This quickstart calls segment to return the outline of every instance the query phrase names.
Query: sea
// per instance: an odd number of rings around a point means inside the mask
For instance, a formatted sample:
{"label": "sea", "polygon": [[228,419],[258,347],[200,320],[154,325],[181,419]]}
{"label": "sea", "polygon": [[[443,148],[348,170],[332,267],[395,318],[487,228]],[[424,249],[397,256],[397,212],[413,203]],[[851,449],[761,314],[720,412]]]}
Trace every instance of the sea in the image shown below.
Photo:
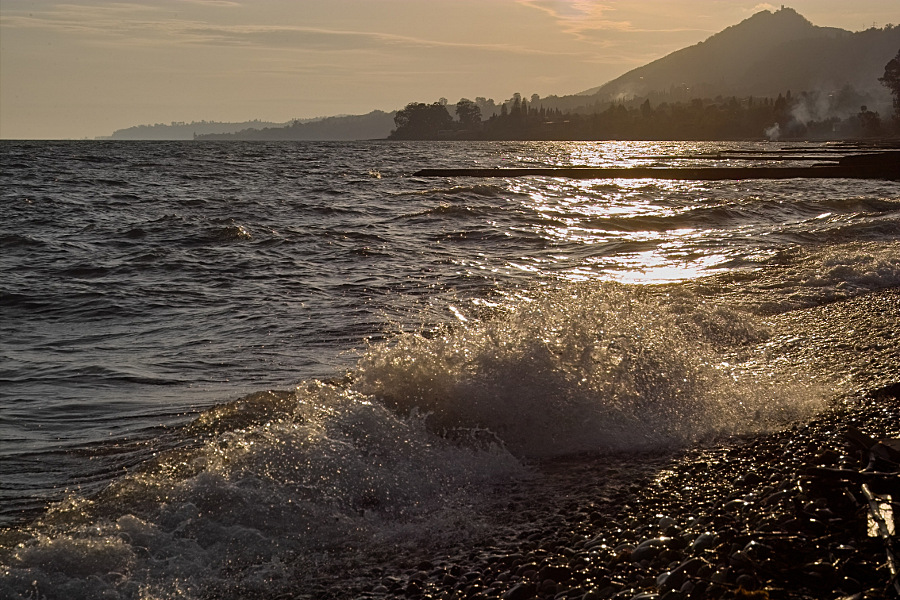
{"label": "sea", "polygon": [[[0,153],[0,598],[305,598],[324,578],[337,587],[346,573],[364,573],[399,557],[443,554],[494,536],[492,513],[512,488],[541,477],[541,465],[563,457],[625,465],[687,448],[712,447],[809,421],[824,410],[900,380],[900,186],[897,181],[834,179],[691,181],[550,177],[419,177],[421,168],[603,166],[782,166],[829,159],[847,148],[829,143],[567,142],[206,142],[2,141]],[[854,317],[824,321],[814,312],[828,306],[855,306]]]}

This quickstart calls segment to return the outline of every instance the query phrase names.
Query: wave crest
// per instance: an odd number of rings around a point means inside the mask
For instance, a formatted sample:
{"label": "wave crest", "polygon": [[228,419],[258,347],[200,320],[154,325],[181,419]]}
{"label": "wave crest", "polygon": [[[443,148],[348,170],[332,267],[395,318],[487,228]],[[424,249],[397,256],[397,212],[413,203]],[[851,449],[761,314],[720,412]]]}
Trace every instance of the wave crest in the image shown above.
{"label": "wave crest", "polygon": [[746,316],[701,304],[676,303],[646,289],[606,283],[599,285],[578,284],[538,295],[499,317],[481,322],[469,322],[433,338],[408,333],[389,343],[373,346],[361,361],[355,388],[401,411],[427,411],[431,428],[484,427],[496,433],[514,453],[534,456],[603,451],[635,451],[684,445],[718,436],[754,432],[811,415],[823,406],[822,397],[806,389],[747,380],[724,362],[727,354],[743,343],[756,342],[764,333],[762,326],[752,326]]}

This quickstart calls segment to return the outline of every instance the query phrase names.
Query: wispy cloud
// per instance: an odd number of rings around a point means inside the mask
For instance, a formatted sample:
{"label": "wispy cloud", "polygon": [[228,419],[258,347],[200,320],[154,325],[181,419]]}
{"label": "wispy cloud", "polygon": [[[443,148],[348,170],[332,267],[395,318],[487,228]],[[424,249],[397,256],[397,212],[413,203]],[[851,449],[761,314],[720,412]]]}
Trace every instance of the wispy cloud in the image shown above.
{"label": "wispy cloud", "polygon": [[227,0],[180,0],[183,2],[197,5],[221,8],[234,8],[242,6],[242,4],[238,2]]}
{"label": "wispy cloud", "polygon": [[440,41],[426,38],[378,32],[292,26],[232,25],[184,24],[182,32],[185,41],[217,45],[236,45],[250,47],[342,51],[363,50],[375,47],[386,48],[392,47],[411,48],[452,48],[523,54],[551,54],[546,50],[508,44]]}
{"label": "wispy cloud", "polygon": [[766,10],[774,12],[778,10],[778,7],[772,4],[768,3],[759,3],[752,8],[744,11],[753,14]]}
{"label": "wispy cloud", "polygon": [[520,4],[540,11],[552,17],[563,32],[571,35],[582,41],[598,44],[609,35],[621,35],[645,33],[671,33],[697,31],[702,30],[692,27],[672,27],[668,22],[665,26],[649,27],[645,26],[637,27],[631,19],[616,18],[617,13],[622,12],[611,3],[594,0],[515,0]]}
{"label": "wispy cloud", "polygon": [[[38,29],[58,35],[78,36],[87,44],[152,47],[156,45],[202,45],[266,50],[336,52],[353,52],[374,50],[455,49],[518,55],[569,55],[537,46],[490,42],[437,40],[425,37],[376,31],[288,25],[254,24],[232,24],[184,18],[172,11],[172,5],[152,5],[132,3],[81,4],[63,4],[41,11],[5,15],[0,20],[3,28]],[[236,2],[221,0],[182,0],[190,3],[217,6],[238,6]]]}
{"label": "wispy cloud", "polygon": [[561,27],[563,31],[578,36],[589,30],[604,30],[629,31],[633,29],[632,23],[627,20],[618,20],[610,19],[607,14],[615,11],[610,5],[590,0],[516,0],[521,4],[545,13],[553,18]]}

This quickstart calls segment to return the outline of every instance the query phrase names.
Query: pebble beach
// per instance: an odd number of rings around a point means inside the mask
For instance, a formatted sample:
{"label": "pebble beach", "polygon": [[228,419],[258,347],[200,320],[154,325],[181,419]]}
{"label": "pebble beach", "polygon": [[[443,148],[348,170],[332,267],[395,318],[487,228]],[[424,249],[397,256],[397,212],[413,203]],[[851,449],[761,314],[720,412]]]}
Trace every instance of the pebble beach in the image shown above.
{"label": "pebble beach", "polygon": [[[816,474],[823,469],[854,471],[870,468],[868,456],[848,441],[847,433],[852,427],[875,439],[900,437],[900,384],[889,384],[847,395],[813,421],[766,434],[670,454],[602,461],[590,456],[574,456],[535,464],[536,476],[503,493],[504,504],[493,507],[495,537],[442,555],[410,552],[395,564],[324,579],[306,598],[449,598],[672,600],[722,598],[814,600],[825,599],[879,600],[897,597],[896,578],[887,561],[888,546],[896,553],[896,534],[888,543],[876,533],[859,482]],[[844,302],[781,314],[775,320],[807,323],[811,337],[819,337],[850,317],[861,326],[858,344],[870,344],[856,379],[876,374],[875,380],[889,381],[896,366],[896,347],[889,341],[893,333],[878,326],[880,313],[897,310],[898,292],[890,290],[872,295],[864,302]],[[900,480],[895,463],[893,474],[893,489]]]}
{"label": "pebble beach", "polygon": [[813,422],[724,447],[694,450],[671,457],[648,457],[638,472],[598,466],[588,457],[574,457],[541,465],[539,481],[520,484],[529,487],[505,507],[507,535],[449,556],[411,556],[409,561],[359,574],[357,580],[325,583],[308,598],[360,597],[552,599],[635,599],[755,598],[816,599],[828,598],[879,599],[895,598],[883,540],[870,536],[866,502],[855,485],[824,480],[807,474],[811,467],[823,465],[860,468],[860,461],[841,437],[848,424],[856,425],[875,438],[900,435],[900,389],[896,386],[831,411]]}

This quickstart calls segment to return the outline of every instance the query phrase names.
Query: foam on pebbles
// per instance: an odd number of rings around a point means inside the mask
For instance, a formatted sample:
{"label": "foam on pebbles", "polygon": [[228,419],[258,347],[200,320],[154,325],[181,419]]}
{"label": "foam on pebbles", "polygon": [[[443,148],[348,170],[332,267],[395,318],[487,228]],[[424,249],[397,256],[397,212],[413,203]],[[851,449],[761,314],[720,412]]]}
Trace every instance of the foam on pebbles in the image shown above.
{"label": "foam on pebbles", "polygon": [[481,598],[579,600],[674,600],[752,598],[820,599],[825,598],[884,599],[893,597],[883,544],[867,536],[865,502],[853,486],[818,480],[806,473],[810,467],[824,464],[858,469],[861,458],[853,453],[840,435],[849,423],[876,437],[900,436],[900,400],[895,385],[892,390],[847,404],[807,424],[724,447],[692,450],[676,456],[617,457],[622,462],[585,457],[559,459],[536,466],[542,476],[519,484],[522,490],[504,490],[504,505],[496,507],[498,530],[507,533],[477,546],[425,562],[386,568],[382,577],[342,587],[340,593],[321,590],[314,598],[370,598],[403,597],[417,599]]}
{"label": "foam on pebbles", "polygon": [[[769,344],[774,363],[790,356],[789,364],[820,368],[824,376],[838,376],[845,392],[836,394],[835,407],[810,422],[752,438],[665,455],[569,456],[533,464],[535,477],[502,487],[483,513],[490,525],[484,538],[465,541],[466,547],[408,548],[372,567],[363,565],[308,591],[307,599],[380,598],[441,599],[500,598],[507,600],[694,600],[699,599],[878,600],[896,597],[882,539],[868,536],[867,501],[858,483],[815,475],[822,471],[855,471],[866,466],[867,457],[844,437],[852,426],[873,438],[900,437],[900,357],[896,325],[900,311],[900,289],[868,294],[860,299],[772,316],[773,326],[788,333]],[[797,330],[808,343],[796,348]]]}

